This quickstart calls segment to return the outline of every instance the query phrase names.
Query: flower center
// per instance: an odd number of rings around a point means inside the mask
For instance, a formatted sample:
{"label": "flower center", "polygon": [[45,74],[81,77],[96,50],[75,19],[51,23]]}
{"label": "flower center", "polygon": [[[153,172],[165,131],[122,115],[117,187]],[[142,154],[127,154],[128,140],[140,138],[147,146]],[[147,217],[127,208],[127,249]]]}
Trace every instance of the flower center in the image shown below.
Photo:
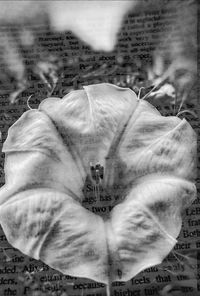
{"label": "flower center", "polygon": [[109,217],[109,214],[113,206],[113,194],[112,190],[107,190],[109,189],[105,187],[104,180],[104,168],[98,161],[96,164],[90,163],[89,165],[90,167],[89,174],[86,178],[83,190],[84,198],[82,202],[82,205],[89,210],[96,214],[101,216],[106,219]]}
{"label": "flower center", "polygon": [[97,163],[94,167],[92,163],[90,163],[90,169],[91,177],[95,184],[94,186],[98,186],[101,182],[102,179],[103,181],[104,173],[104,167],[99,164],[101,163]]}
{"label": "flower center", "polygon": [[99,162],[94,166],[91,162],[90,165],[90,170],[92,185],[93,196],[95,197],[96,201],[100,201],[101,197],[100,192],[101,189],[103,189],[102,183],[104,175],[104,168]]}

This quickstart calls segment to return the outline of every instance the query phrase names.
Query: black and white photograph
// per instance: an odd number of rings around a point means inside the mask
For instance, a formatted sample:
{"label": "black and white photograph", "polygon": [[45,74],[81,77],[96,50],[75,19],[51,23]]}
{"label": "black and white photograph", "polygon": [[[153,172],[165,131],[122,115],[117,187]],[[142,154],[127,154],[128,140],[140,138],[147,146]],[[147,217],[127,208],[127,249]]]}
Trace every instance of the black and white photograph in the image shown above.
{"label": "black and white photograph", "polygon": [[198,137],[200,131],[199,74],[198,68],[199,62],[199,6],[197,0],[0,0],[0,296],[200,296],[200,186],[199,169],[200,149]]}

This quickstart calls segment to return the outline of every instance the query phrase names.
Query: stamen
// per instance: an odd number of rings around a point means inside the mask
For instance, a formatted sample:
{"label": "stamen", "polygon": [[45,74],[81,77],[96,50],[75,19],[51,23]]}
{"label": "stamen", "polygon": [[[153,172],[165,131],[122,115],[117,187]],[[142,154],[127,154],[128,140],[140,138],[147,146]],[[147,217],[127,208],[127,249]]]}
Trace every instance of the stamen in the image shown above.
{"label": "stamen", "polygon": [[104,174],[104,170],[103,165],[102,167],[98,161],[97,163],[94,167],[92,163],[90,163],[90,170],[91,176],[93,183],[93,193],[95,197],[95,198],[100,199],[100,189],[99,187],[101,183],[101,180],[103,180]]}

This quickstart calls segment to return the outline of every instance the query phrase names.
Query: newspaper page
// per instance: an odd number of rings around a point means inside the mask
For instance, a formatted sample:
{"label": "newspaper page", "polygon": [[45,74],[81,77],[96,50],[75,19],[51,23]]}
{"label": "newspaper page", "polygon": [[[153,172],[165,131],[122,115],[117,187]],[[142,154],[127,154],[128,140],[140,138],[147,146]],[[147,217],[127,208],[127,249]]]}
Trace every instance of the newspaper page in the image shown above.
{"label": "newspaper page", "polygon": [[[172,167],[167,176],[174,183],[162,190],[162,184],[157,181],[163,175],[155,174],[153,182],[160,184],[156,190],[149,185],[148,172],[144,171],[142,180],[132,180],[133,170],[125,175],[125,168],[112,155],[119,152],[123,141],[130,141],[125,131],[125,117],[130,111],[117,103],[109,108],[120,114],[121,110],[125,110],[120,120],[121,131],[116,130],[110,154],[103,155],[108,138],[102,140],[100,127],[87,140],[87,130],[83,130],[85,124],[93,125],[90,115],[93,110],[94,122],[99,118],[94,109],[86,111],[85,91],[92,85],[109,84],[132,90],[133,100],[147,102],[147,110],[152,104],[165,118],[172,118],[169,127],[178,118],[187,121],[195,133],[199,135],[199,111],[197,73],[197,40],[198,6],[197,1],[189,0],[67,1],[0,1],[0,123],[1,139],[0,174],[0,296],[157,296],[197,296],[200,292],[199,278],[200,230],[199,167],[193,146],[194,139],[187,130],[182,131],[180,143],[177,149],[179,162],[173,163],[175,151],[166,132],[164,137],[171,153],[165,166]],[[140,137],[150,142],[155,137],[154,130],[162,137],[162,129],[167,130],[166,124],[154,122],[153,132],[151,126],[142,127],[146,119],[145,115],[141,124]],[[81,162],[88,165],[88,172],[80,186],[82,172],[76,154],[76,142],[84,143]],[[152,206],[150,215],[140,207],[143,200],[150,202],[157,198],[165,201],[155,204],[162,215],[151,218],[156,207]],[[56,98],[63,98],[72,91],[71,104],[56,110]],[[83,121],[83,128],[77,137],[70,136],[69,124],[78,129],[81,125],[79,119]],[[181,181],[172,173],[187,162],[187,156],[194,165],[183,166]],[[52,120],[42,110],[47,98],[51,98],[49,112],[54,116]],[[168,228],[174,235],[172,246],[168,249],[165,233]],[[66,131],[65,146],[70,148],[66,157],[60,146],[60,139]],[[126,145],[131,149],[141,149],[136,137]],[[58,158],[67,157],[65,161],[69,165],[65,174]],[[164,238],[161,244],[158,234],[154,231],[155,227],[162,229]],[[185,187],[192,182],[196,185],[197,195]],[[148,153],[148,148],[140,159],[138,171],[146,159]],[[109,163],[107,172],[103,160],[96,161],[101,153]],[[109,106],[113,96],[109,93],[102,101]],[[124,204],[133,190],[129,205],[124,211]],[[131,204],[138,194],[142,196],[141,202]],[[58,130],[64,114],[66,114],[63,129]],[[126,166],[135,158],[125,152],[128,162]],[[119,253],[118,242],[123,243],[124,252]],[[160,262],[150,261],[156,256],[160,258]],[[102,259],[108,248],[108,259]],[[111,217],[115,233],[109,225]],[[87,256],[79,260],[83,250]],[[187,149],[194,151],[188,157]],[[106,108],[102,120],[106,120]],[[35,118],[33,123],[27,114]],[[94,155],[93,163],[88,155]],[[53,264],[59,257],[59,264]],[[129,276],[128,270],[135,270]],[[124,261],[120,260],[120,256],[124,256]],[[108,280],[104,280],[106,271]],[[112,129],[107,128],[108,135]],[[81,194],[83,199],[77,201]],[[181,209],[182,223],[179,214]],[[107,179],[107,187],[103,182]],[[177,182],[185,182],[183,186]]]}

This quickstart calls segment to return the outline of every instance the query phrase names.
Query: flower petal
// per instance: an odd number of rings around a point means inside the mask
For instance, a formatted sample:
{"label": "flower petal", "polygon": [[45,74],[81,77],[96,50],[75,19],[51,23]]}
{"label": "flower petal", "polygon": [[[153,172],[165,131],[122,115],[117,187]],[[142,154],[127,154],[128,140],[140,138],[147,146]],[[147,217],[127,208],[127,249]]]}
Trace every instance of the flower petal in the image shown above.
{"label": "flower petal", "polygon": [[113,269],[112,281],[120,280],[125,281],[129,280],[141,271],[151,266],[161,263],[162,261],[172,249],[176,243],[176,238],[181,230],[181,211],[195,198],[196,192],[194,184],[177,178],[167,177],[169,178],[156,176],[143,179],[129,194],[123,202],[115,207],[111,213],[111,218],[110,227],[113,233],[112,237],[115,248],[114,252],[110,252],[113,256],[112,261],[120,267]]}
{"label": "flower petal", "polygon": [[5,172],[6,176],[6,187],[1,195],[0,204],[10,196],[16,192],[34,187],[45,187],[54,188],[74,196],[74,198],[81,200],[83,184],[84,184],[86,176],[82,166],[78,158],[75,159],[71,151],[73,148],[69,144],[66,146],[49,117],[43,113],[36,110],[32,110],[24,113],[20,119],[9,129],[8,137],[3,146],[3,150],[6,154]]}
{"label": "flower petal", "polygon": [[185,119],[181,120],[174,116],[164,117],[151,105],[144,101],[141,100],[135,112],[131,118],[124,132],[123,137],[119,145],[117,158],[115,155],[115,166],[118,161],[118,167],[123,169],[118,171],[118,176],[115,177],[115,182],[123,184],[123,188],[131,187],[138,178],[152,174],[171,175],[193,181],[196,176],[196,149],[197,151],[196,135],[189,124]]}
{"label": "flower petal", "polygon": [[10,128],[8,137],[3,147],[6,154],[5,172],[6,176],[6,184],[1,188],[0,203],[0,222],[8,240],[12,245],[24,253],[36,259],[40,259],[52,267],[64,273],[75,276],[86,277],[106,283],[108,279],[107,262],[107,249],[104,224],[102,219],[83,208],[80,204],[83,186],[86,178],[85,172],[79,162],[79,158],[70,152],[74,149],[69,142],[66,144],[47,115],[37,110],[32,110],[27,112]]}
{"label": "flower petal", "polygon": [[45,188],[40,188],[23,191],[11,197],[12,199],[0,206],[0,222],[8,240],[13,246],[22,252],[36,259],[40,259],[51,267],[71,276],[91,278],[91,279],[107,283],[108,276],[107,265],[107,250],[104,224],[102,218],[92,213],[85,209],[75,200],[67,195],[57,191]]}

